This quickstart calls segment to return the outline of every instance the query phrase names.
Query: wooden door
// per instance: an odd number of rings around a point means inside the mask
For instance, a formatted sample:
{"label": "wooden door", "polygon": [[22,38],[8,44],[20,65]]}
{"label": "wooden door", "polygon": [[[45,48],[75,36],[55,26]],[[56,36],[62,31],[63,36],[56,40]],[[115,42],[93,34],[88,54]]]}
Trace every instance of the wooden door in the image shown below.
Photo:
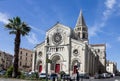
{"label": "wooden door", "polygon": [[55,73],[59,73],[60,71],[60,64],[56,64],[55,67]]}

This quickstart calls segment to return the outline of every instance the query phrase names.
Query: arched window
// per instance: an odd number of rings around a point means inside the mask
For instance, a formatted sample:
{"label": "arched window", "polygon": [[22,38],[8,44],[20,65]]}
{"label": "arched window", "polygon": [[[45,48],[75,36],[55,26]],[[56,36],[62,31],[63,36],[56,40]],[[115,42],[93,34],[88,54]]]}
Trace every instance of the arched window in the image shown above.
{"label": "arched window", "polygon": [[82,38],[86,38],[85,35],[85,34],[84,32]]}

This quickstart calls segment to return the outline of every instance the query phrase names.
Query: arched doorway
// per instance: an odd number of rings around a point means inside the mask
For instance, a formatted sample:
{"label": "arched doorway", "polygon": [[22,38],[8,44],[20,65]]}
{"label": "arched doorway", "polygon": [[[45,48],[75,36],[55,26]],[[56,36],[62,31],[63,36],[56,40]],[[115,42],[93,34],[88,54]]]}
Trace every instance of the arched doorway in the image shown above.
{"label": "arched doorway", "polygon": [[60,59],[61,61],[60,56],[56,55],[52,58],[51,69],[51,70],[55,72],[55,73],[59,73],[60,71]]}
{"label": "arched doorway", "polygon": [[75,74],[80,67],[80,62],[77,60],[73,60],[72,65],[73,74],[74,72]]}
{"label": "arched doorway", "polygon": [[37,65],[38,69],[38,72],[41,73],[42,71],[42,67],[43,69],[42,65],[42,61],[40,61],[42,60],[38,61]]}

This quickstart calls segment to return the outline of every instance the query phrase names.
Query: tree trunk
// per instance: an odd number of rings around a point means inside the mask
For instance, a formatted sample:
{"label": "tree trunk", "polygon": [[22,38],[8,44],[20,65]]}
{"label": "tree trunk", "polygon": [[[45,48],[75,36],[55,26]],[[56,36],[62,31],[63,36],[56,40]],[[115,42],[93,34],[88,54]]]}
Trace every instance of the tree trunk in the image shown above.
{"label": "tree trunk", "polygon": [[18,31],[15,38],[14,45],[15,45],[14,48],[14,59],[13,72],[13,76],[15,79],[18,75],[18,66],[19,54],[20,42],[20,32]]}

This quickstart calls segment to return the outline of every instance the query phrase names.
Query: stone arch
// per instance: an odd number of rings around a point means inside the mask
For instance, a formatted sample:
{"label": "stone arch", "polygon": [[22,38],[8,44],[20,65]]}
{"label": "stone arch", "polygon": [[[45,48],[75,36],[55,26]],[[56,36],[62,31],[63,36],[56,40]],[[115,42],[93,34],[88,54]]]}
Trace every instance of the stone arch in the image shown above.
{"label": "stone arch", "polygon": [[[64,60],[63,58],[62,55],[59,54],[53,54],[50,58],[51,61],[53,62],[51,63],[50,70],[56,72],[56,73],[59,73],[61,68],[61,62]],[[58,71],[56,71],[56,67],[58,69]],[[57,67],[58,67],[58,68]]]}
{"label": "stone arch", "polygon": [[51,61],[53,57],[54,59],[55,56],[59,56],[61,60],[64,60],[63,56],[61,54],[57,53],[53,54],[50,58]]}
{"label": "stone arch", "polygon": [[43,67],[42,65],[42,61],[40,60],[38,60],[37,63],[37,68],[38,72],[41,72]]}
{"label": "stone arch", "polygon": [[72,58],[71,65],[71,69],[73,72],[74,74],[76,70],[76,69],[80,70],[80,63],[81,65],[80,59],[76,58],[74,58],[73,60]]}

